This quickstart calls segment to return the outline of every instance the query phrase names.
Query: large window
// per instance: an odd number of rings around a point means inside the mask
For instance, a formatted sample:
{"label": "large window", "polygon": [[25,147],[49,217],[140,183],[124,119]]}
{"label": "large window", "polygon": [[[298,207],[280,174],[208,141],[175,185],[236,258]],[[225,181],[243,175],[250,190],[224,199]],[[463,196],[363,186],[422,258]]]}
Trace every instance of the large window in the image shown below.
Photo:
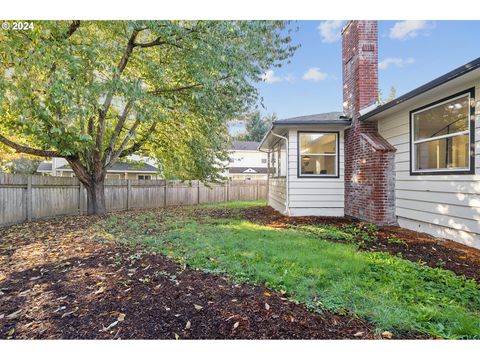
{"label": "large window", "polygon": [[412,145],[411,170],[412,174],[434,174],[457,173],[472,173],[474,169],[473,162],[473,153],[471,149],[474,140],[473,125],[470,119],[472,114],[471,100],[474,96],[473,89],[460,94],[453,96],[422,108],[411,112],[411,131]]}
{"label": "large window", "polygon": [[339,156],[338,152],[339,142],[339,136],[338,132],[298,132],[299,156],[299,172],[298,177],[338,177],[339,165]]}

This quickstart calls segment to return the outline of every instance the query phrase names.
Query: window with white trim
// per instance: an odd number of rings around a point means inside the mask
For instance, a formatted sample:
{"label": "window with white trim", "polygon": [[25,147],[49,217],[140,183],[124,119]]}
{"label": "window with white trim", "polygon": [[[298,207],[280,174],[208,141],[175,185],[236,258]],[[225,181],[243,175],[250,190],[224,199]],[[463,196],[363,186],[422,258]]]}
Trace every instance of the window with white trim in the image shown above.
{"label": "window with white trim", "polygon": [[420,109],[411,113],[412,163],[412,174],[425,173],[429,174],[442,173],[463,173],[471,171],[471,145],[473,137],[470,120],[471,110],[470,103],[472,94],[470,91]]}
{"label": "window with white trim", "polygon": [[306,177],[310,176],[317,177],[338,177],[338,163],[339,159],[338,154],[338,133],[330,132],[299,132],[298,140],[299,142],[299,177]]}
{"label": "window with white trim", "polygon": [[138,180],[151,180],[151,175],[137,175]]}

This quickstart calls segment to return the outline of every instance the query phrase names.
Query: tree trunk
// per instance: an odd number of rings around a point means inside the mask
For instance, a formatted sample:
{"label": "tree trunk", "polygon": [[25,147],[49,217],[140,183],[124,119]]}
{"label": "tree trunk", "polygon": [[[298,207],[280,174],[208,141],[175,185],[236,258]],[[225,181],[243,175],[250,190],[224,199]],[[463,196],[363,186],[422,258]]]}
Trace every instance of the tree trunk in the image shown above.
{"label": "tree trunk", "polygon": [[104,182],[106,175],[106,171],[100,161],[95,161],[93,171],[87,171],[86,167],[83,165],[78,157],[67,157],[67,160],[71,166],[75,174],[85,187],[87,194],[87,213],[90,215],[102,215],[106,213],[105,200]]}
{"label": "tree trunk", "polygon": [[90,215],[101,215],[105,214],[106,210],[105,203],[105,195],[104,180],[93,182],[92,181],[91,185],[85,185],[87,193],[87,213]]}

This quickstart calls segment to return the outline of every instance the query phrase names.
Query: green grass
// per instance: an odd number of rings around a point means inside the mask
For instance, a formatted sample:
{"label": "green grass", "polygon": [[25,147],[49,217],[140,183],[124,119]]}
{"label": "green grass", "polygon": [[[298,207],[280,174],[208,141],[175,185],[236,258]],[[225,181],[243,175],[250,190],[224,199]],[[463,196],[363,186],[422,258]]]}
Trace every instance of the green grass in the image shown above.
{"label": "green grass", "polygon": [[[295,299],[306,304],[313,310],[329,309],[340,313],[352,312],[375,323],[380,330],[401,331],[418,331],[439,337],[452,338],[480,338],[480,288],[473,280],[466,280],[447,270],[435,269],[418,264],[384,253],[359,251],[356,245],[331,242],[327,240],[343,238],[349,240],[350,232],[331,226],[318,226],[284,229],[276,229],[239,219],[197,219],[190,217],[188,211],[181,215],[163,217],[160,225],[155,216],[146,213],[128,221],[122,220],[121,215],[108,218],[102,226],[116,237],[132,242],[141,242],[190,266],[212,272],[228,274],[237,281],[261,283],[278,290],[284,290]],[[236,209],[247,204],[226,204]],[[131,229],[129,222],[138,224]],[[212,209],[218,206],[206,205]]]}

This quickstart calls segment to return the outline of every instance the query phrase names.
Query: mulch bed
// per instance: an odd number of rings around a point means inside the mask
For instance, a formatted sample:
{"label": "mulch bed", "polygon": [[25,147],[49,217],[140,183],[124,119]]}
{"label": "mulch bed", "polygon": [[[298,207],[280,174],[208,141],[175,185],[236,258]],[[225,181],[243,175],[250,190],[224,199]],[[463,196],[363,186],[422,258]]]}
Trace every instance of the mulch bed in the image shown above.
{"label": "mulch bed", "polygon": [[[309,312],[304,306],[290,301],[283,295],[259,286],[233,284],[224,278],[180,266],[162,255],[149,253],[144,249],[121,246],[98,237],[90,227],[101,218],[76,216],[36,222],[0,229],[0,338],[33,339],[287,339],[375,339],[374,325],[360,319],[326,312],[319,314]],[[416,337],[405,333],[402,337]]]}
{"label": "mulch bed", "polygon": [[[386,226],[380,228],[376,236],[376,241],[362,243],[359,249],[367,251],[383,251],[416,262],[420,262],[428,266],[447,269],[452,271],[458,275],[462,275],[467,278],[474,279],[480,283],[480,250],[476,249],[448,240],[436,238],[429,235],[405,229],[395,226]],[[250,221],[274,227],[287,227],[291,225],[334,225],[340,227],[358,222],[358,220],[342,218],[316,217],[312,216],[306,217],[287,217],[270,207],[254,207],[242,209],[242,216]],[[405,244],[395,243],[387,239],[392,236],[405,242]],[[219,218],[223,214],[214,214]]]}
{"label": "mulch bed", "polygon": [[[319,314],[308,311],[303,305],[292,302],[286,296],[263,287],[246,284],[237,285],[220,276],[186,268],[160,254],[152,253],[141,247],[134,248],[123,246],[98,236],[92,227],[101,217],[73,216],[23,224],[0,229],[0,338],[33,339],[329,339],[371,339],[379,337],[372,323],[351,316],[339,315],[326,311]],[[460,275],[480,281],[480,251],[451,242],[395,227],[380,228],[377,241],[363,244],[360,249],[368,251],[386,251],[413,261],[421,261],[430,266],[449,269]],[[268,207],[255,207],[240,210],[218,209],[199,209],[202,215],[218,218],[236,215],[257,223],[275,227],[305,224],[327,224],[341,227],[352,223],[352,219],[340,218],[306,217],[289,218]],[[418,334],[394,334],[394,338],[426,338]],[[393,235],[407,244],[388,243],[387,238]]]}

